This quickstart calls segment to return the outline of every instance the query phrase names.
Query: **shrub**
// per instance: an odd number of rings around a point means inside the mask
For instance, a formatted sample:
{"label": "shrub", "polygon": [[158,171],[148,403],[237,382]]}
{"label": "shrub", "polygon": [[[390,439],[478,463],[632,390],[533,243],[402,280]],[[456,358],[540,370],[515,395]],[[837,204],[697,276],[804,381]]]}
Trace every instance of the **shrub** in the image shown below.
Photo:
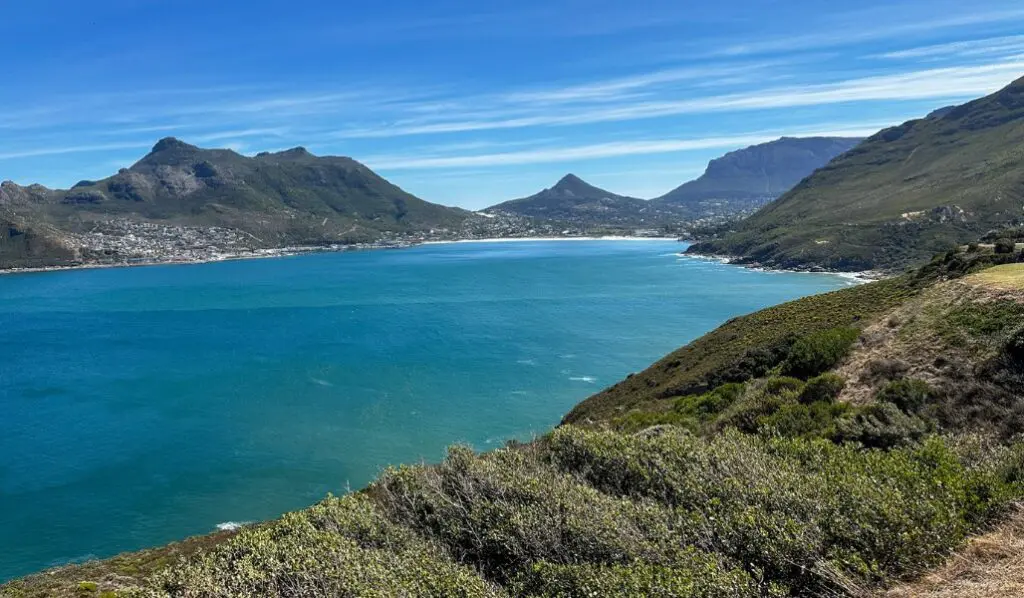
{"label": "shrub", "polygon": [[[518,580],[514,594],[520,596],[571,598],[588,598],[596,596],[655,596],[667,598],[753,598],[762,596],[757,585],[745,571],[724,566],[717,558],[693,551],[685,563],[675,563],[671,567],[641,563],[613,566],[604,566],[587,564],[560,565],[543,562],[535,564],[530,571]],[[781,595],[776,589],[772,594]]]}
{"label": "shrub", "polygon": [[777,396],[796,396],[801,392],[804,387],[804,382],[796,378],[781,376],[774,376],[766,379],[760,387],[761,391],[767,394]]}
{"label": "shrub", "polygon": [[797,340],[794,344],[786,361],[783,365],[782,372],[787,375],[803,378],[815,376],[835,366],[848,352],[853,343],[859,335],[859,329],[847,327],[839,327],[809,334]]}
{"label": "shrub", "polygon": [[674,405],[674,410],[678,413],[696,418],[700,421],[706,421],[709,417],[719,414],[737,401],[744,393],[745,385],[738,383],[729,383],[718,387],[711,391],[700,395],[693,395],[679,398]]}
{"label": "shrub", "polygon": [[224,544],[155,576],[150,586],[137,594],[154,597],[178,596],[269,597],[301,596],[324,598],[342,595],[409,596],[500,596],[504,593],[485,582],[470,569],[454,562],[437,546],[390,522],[382,516],[365,495],[353,495],[342,499],[330,498],[307,510],[291,513],[272,523],[246,528]]}
{"label": "shrub", "polygon": [[909,413],[917,413],[929,402],[933,394],[931,388],[926,382],[916,379],[904,379],[891,382],[884,386],[876,395],[876,400],[894,404],[903,411]]}
{"label": "shrub", "polygon": [[793,595],[839,595],[828,579],[847,578],[858,584],[873,584],[932,565],[1021,491],[1010,484],[1021,476],[1022,453],[977,443],[964,447],[933,436],[918,446],[883,451],[825,441],[758,437],[730,432],[706,440],[672,429],[629,437],[610,433],[561,428],[545,440],[555,467],[612,496],[652,499],[671,506],[677,515],[675,526],[690,529],[677,537],[698,539],[696,546],[748,565],[764,588],[773,583],[786,586]]}
{"label": "shrub", "polygon": [[837,429],[834,439],[839,442],[856,442],[872,448],[890,448],[922,439],[931,427],[918,416],[905,413],[894,404],[889,402],[880,402],[863,407],[836,421]]}
{"label": "shrub", "polygon": [[665,561],[680,545],[664,527],[671,515],[657,506],[604,495],[589,486],[579,484],[574,477],[555,471],[541,462],[535,448],[517,450],[501,449],[479,457],[466,447],[454,447],[442,463],[434,467],[406,467],[389,470],[371,489],[393,520],[436,540],[450,551],[458,561],[473,565],[489,578],[505,583],[538,561],[565,564],[588,562],[604,564],[625,564],[638,559],[654,562]]}
{"label": "shrub", "polygon": [[1000,238],[995,241],[994,250],[996,254],[1012,254],[1015,250],[1015,244],[1013,240],[1008,238]]}
{"label": "shrub", "polygon": [[764,431],[768,430],[785,437],[830,438],[836,434],[836,420],[850,410],[849,404],[839,404],[829,401],[819,401],[811,404],[790,404],[784,405],[773,414],[761,417],[758,423],[759,430]]}
{"label": "shrub", "polygon": [[804,387],[799,397],[800,402],[806,404],[811,404],[819,402],[832,402],[840,395],[845,386],[845,380],[842,376],[832,373],[825,373],[814,378],[810,379]]}
{"label": "shrub", "polygon": [[1024,364],[1024,326],[1012,332],[1004,344],[1003,350],[1008,357],[1017,365]]}

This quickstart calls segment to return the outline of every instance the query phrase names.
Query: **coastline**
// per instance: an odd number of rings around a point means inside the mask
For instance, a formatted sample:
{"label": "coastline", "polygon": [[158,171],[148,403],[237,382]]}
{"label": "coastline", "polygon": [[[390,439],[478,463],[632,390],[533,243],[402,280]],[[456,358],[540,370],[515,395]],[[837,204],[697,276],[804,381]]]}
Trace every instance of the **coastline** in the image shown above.
{"label": "coastline", "polygon": [[612,235],[608,236],[584,236],[562,237],[506,237],[436,241],[425,241],[414,245],[432,245],[478,243],[530,242],[573,241],[679,241],[679,237],[648,237]]}
{"label": "coastline", "polygon": [[427,241],[386,244],[370,244],[319,246],[299,246],[269,249],[252,250],[251,252],[218,254],[208,258],[181,259],[173,257],[165,258],[138,258],[134,261],[126,262],[93,263],[0,269],[0,275],[10,275],[79,270],[178,265],[191,265],[243,260],[280,258],[315,253],[327,253],[392,249],[402,249],[425,245],[436,245],[476,243],[528,242],[573,241],[678,241],[677,237],[588,236],[590,237],[508,237]]}
{"label": "coastline", "polygon": [[720,255],[689,254],[681,251],[678,256],[685,259],[716,262],[723,264],[743,267],[754,271],[799,274],[830,274],[847,280],[852,284],[864,284],[881,280],[891,277],[891,274],[878,270],[852,271],[843,271],[773,268],[760,265],[738,263],[734,256]]}

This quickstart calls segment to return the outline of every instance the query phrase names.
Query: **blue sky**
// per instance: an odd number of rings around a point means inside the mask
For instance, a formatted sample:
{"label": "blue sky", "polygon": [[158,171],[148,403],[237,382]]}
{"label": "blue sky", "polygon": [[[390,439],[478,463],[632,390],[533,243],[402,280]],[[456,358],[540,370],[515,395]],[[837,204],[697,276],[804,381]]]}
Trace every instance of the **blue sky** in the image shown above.
{"label": "blue sky", "polygon": [[0,13],[0,179],[67,187],[82,178],[101,178],[135,162],[161,137],[172,135],[203,147],[230,147],[246,154],[303,145],[315,153],[353,156],[419,197],[442,203],[477,208],[538,191],[570,172],[617,193],[653,198],[700,174],[709,159],[733,149],[785,135],[864,135],[946,105],[989,93],[1024,75],[1024,7],[1017,1],[983,0],[834,3],[821,0],[736,0],[732,2],[533,0],[498,2],[387,0],[357,3],[341,1],[37,0],[7,4]]}

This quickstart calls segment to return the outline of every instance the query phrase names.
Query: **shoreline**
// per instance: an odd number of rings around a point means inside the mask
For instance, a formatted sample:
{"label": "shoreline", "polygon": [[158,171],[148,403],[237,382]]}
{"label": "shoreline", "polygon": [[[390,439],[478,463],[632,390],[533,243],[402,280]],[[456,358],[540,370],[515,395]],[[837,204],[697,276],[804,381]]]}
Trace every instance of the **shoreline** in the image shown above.
{"label": "shoreline", "polygon": [[255,250],[248,253],[224,254],[206,258],[187,259],[167,258],[140,259],[134,262],[88,263],[79,264],[0,269],[0,276],[8,275],[95,269],[124,268],[176,265],[192,265],[255,259],[266,259],[288,257],[316,253],[338,253],[352,251],[361,251],[411,248],[415,246],[479,243],[577,241],[679,241],[677,237],[651,237],[603,236],[601,237],[508,237],[408,242],[403,243],[324,246],[301,246]]}
{"label": "shoreline", "polygon": [[742,267],[753,271],[775,273],[806,274],[824,274],[833,275],[847,280],[852,284],[864,284],[881,280],[891,277],[891,275],[879,270],[846,271],[815,270],[775,268],[758,265],[737,263],[736,259],[732,256],[722,255],[690,254],[682,252],[677,254],[680,258],[714,262],[722,264]]}

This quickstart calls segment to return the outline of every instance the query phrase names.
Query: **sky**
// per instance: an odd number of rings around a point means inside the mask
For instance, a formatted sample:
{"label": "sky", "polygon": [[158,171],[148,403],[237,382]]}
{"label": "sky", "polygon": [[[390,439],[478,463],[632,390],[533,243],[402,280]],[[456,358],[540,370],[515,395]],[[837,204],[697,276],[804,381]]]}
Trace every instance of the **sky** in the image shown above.
{"label": "sky", "polygon": [[82,179],[100,179],[136,162],[162,137],[172,136],[203,147],[227,147],[246,154],[304,146],[317,155],[350,155],[413,194],[434,202],[476,209],[540,191],[570,172],[617,194],[654,198],[703,173],[707,161],[729,151],[783,136],[839,135],[861,136],[997,90],[1024,75],[1024,6],[1017,0],[931,0],[836,2],[821,0],[735,0],[728,2],[585,0],[379,0],[375,2],[228,0],[38,0],[0,3],[0,179],[65,188]]}

